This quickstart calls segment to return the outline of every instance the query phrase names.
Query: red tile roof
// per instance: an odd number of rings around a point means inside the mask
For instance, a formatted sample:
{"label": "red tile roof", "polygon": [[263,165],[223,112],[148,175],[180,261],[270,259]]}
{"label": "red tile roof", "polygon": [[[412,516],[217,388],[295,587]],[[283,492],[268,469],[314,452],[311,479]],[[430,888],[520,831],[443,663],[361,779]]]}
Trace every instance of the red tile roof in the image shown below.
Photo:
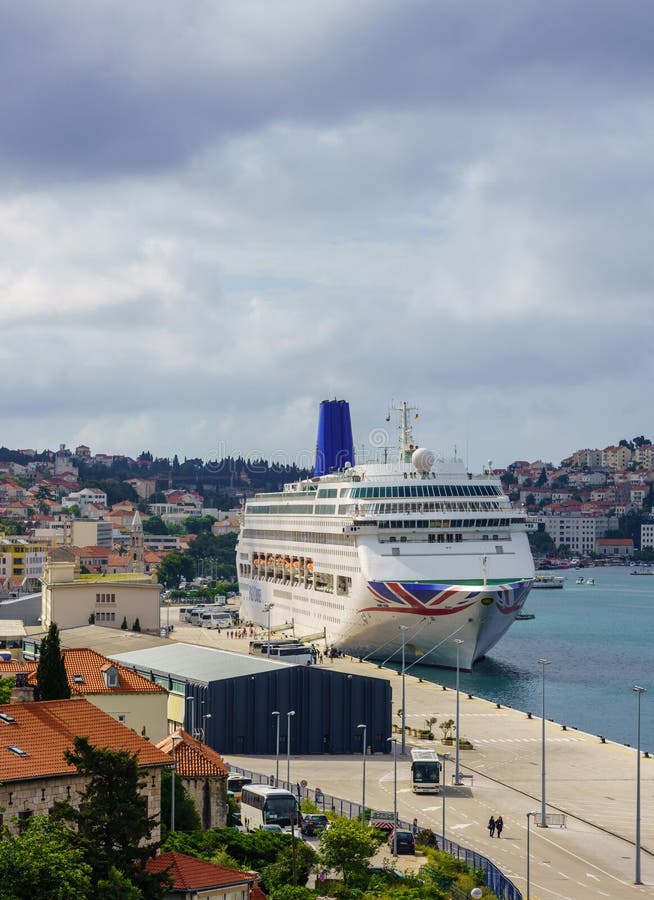
{"label": "red tile roof", "polygon": [[[115,750],[123,750],[137,754],[140,766],[165,766],[170,764],[170,758],[145,739],[84,699],[19,703],[0,705],[0,781],[5,785],[9,782],[68,774],[74,772],[64,758],[64,750],[72,748],[75,736],[87,737],[94,746]],[[8,748],[17,747],[27,755],[19,755]],[[11,717],[14,721],[2,720],[1,715]]]}
{"label": "red tile roof", "polygon": [[[210,747],[194,738],[183,730],[179,728],[173,735],[169,735],[157,744],[158,748],[169,755],[174,755],[176,763],[176,771],[180,776],[189,778],[210,776],[227,777],[228,771],[220,755]],[[178,736],[182,739],[173,741],[174,736]]]}
{"label": "red tile roof", "polygon": [[192,891],[204,890],[215,887],[224,887],[240,885],[254,884],[256,877],[254,873],[237,870],[218,865],[175,851],[169,851],[147,861],[146,870],[152,873],[158,873],[167,870],[173,882],[173,889],[177,891]]}
{"label": "red tile roof", "polygon": [[[166,693],[164,688],[130,669],[90,649],[68,649],[62,651],[66,671],[72,695],[84,695],[102,693],[124,694],[129,693]],[[0,677],[19,672],[28,672],[28,683],[36,685],[37,661],[24,663],[12,660],[7,662],[0,661]],[[118,687],[107,687],[101,672],[112,664],[118,671]],[[78,684],[75,680],[75,676],[81,676],[84,681]]]}

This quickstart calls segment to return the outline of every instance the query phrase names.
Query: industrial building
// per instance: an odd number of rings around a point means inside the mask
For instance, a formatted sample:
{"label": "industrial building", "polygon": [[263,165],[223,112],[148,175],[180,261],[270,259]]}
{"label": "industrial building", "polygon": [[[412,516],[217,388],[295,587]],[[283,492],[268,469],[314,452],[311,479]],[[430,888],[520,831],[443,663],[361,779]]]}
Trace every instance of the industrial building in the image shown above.
{"label": "industrial building", "polygon": [[113,659],[169,689],[169,729],[183,728],[190,733],[198,734],[208,745],[223,754],[275,755],[279,735],[279,753],[286,754],[290,737],[290,752],[295,755],[320,754],[349,754],[362,751],[362,731],[357,725],[367,724],[368,752],[388,752],[392,710],[391,687],[387,680],[338,672],[325,665],[296,665],[267,660],[263,657],[179,643],[112,655]]}

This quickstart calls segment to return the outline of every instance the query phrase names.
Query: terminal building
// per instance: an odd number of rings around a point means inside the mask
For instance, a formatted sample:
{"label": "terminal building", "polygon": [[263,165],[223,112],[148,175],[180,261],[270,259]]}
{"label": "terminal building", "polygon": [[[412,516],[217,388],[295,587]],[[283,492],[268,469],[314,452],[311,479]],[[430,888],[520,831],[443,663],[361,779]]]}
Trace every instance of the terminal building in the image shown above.
{"label": "terminal building", "polygon": [[247,755],[285,755],[289,752],[294,755],[362,753],[362,723],[367,725],[368,752],[389,753],[388,737],[391,733],[392,699],[390,682],[383,679],[341,673],[322,665],[294,665],[222,650],[179,643],[167,643],[162,646],[112,655],[113,659],[160,684],[169,691],[168,726],[171,732],[182,727],[222,754]]}

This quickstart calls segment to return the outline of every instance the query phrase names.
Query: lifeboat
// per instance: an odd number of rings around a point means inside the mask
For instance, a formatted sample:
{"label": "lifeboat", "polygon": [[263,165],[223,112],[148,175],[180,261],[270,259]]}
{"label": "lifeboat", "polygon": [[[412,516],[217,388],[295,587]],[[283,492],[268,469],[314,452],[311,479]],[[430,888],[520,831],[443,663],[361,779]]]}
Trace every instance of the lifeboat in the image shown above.
{"label": "lifeboat", "polygon": [[269,565],[273,565],[274,561],[274,559],[273,555],[269,555],[267,558],[267,564]]}
{"label": "lifeboat", "polygon": [[312,571],[313,569],[313,563],[310,559],[307,563],[307,567],[308,571]]}
{"label": "lifeboat", "polygon": [[294,569],[299,569],[299,561],[294,559],[292,564]]}
{"label": "lifeboat", "polygon": [[276,565],[281,565],[283,561],[281,556],[279,555],[278,555],[275,560]]}
{"label": "lifeboat", "polygon": [[284,562],[284,568],[286,569],[290,569],[291,563],[289,558],[287,557]]}

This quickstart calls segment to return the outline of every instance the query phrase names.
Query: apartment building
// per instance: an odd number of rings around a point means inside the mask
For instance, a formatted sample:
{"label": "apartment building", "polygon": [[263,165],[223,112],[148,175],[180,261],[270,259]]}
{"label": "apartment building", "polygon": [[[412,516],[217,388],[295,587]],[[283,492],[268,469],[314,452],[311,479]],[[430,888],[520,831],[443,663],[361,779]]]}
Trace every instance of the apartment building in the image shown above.
{"label": "apartment building", "polygon": [[565,545],[576,555],[587,555],[595,552],[597,540],[605,535],[608,530],[617,526],[617,519],[613,517],[601,516],[584,516],[576,510],[568,513],[555,515],[541,515],[536,517],[537,521],[551,537],[557,547]]}

